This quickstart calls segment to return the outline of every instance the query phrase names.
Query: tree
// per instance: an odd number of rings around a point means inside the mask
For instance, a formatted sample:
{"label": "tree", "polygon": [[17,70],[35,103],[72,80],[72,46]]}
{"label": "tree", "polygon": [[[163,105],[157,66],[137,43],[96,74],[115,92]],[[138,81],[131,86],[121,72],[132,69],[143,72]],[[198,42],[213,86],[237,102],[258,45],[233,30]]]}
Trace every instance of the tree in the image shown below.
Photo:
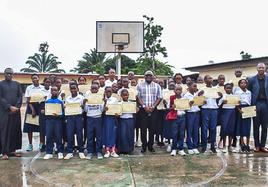
{"label": "tree", "polygon": [[78,60],[78,67],[77,67],[70,71],[73,71],[71,72],[86,73],[93,73],[104,74],[105,72],[105,63],[107,59],[106,58],[106,53],[97,53],[97,52],[95,48],[90,50],[92,52],[90,53],[84,53],[82,60]]}
{"label": "tree", "polygon": [[242,51],[240,53],[242,60],[246,60],[251,59],[252,55],[248,54],[250,53],[244,53],[246,52]]}
{"label": "tree", "polygon": [[46,41],[45,43],[40,44],[39,51],[42,53],[36,53],[32,56],[28,57],[28,59],[26,62],[27,65],[29,65],[28,68],[23,68],[19,71],[24,72],[28,72],[37,73],[37,72],[41,73],[45,72],[56,73],[66,72],[62,69],[58,69],[58,65],[59,65],[62,63],[58,61],[58,57],[53,54],[48,54],[48,48],[49,46]]}
{"label": "tree", "polygon": [[[136,64],[135,60],[132,59],[125,55],[121,55],[121,72],[122,74],[126,74],[130,71],[133,71],[134,68],[135,70]],[[105,63],[105,72],[108,72],[110,68],[116,69],[116,65],[117,57],[115,57],[113,58],[107,59]]]}

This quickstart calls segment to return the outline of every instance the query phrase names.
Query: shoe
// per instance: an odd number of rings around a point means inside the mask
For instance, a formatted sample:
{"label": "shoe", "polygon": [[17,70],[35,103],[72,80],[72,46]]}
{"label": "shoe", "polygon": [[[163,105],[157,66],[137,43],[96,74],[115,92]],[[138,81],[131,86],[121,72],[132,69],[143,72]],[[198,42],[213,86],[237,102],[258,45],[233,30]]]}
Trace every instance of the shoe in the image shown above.
{"label": "shoe", "polygon": [[155,152],[155,150],[152,146],[152,148],[148,148],[149,151],[151,152]]}
{"label": "shoe", "polygon": [[179,150],[178,153],[179,155],[184,156],[187,154],[183,151],[185,150]]}
{"label": "shoe", "polygon": [[104,158],[109,158],[110,156],[110,151],[106,151],[105,155],[104,153]]}
{"label": "shoe", "polygon": [[260,151],[264,153],[268,153],[268,149],[264,147],[262,147],[261,146]]}
{"label": "shoe", "polygon": [[141,151],[141,153],[145,153],[146,152],[146,148],[142,148]]}
{"label": "shoe", "polygon": [[222,150],[222,153],[227,153],[228,152],[228,148],[226,147],[225,146]]}
{"label": "shoe", "polygon": [[9,159],[8,155],[5,154],[2,156],[2,160],[8,160]]}
{"label": "shoe", "polygon": [[176,156],[176,152],[178,152],[176,150],[172,150],[170,155],[172,156]]}
{"label": "shoe", "polygon": [[213,147],[211,149],[212,154],[213,153],[217,153],[216,149]]}
{"label": "shoe", "polygon": [[90,160],[92,159],[93,155],[92,153],[88,153],[86,157],[85,158],[85,159]]}
{"label": "shoe", "polygon": [[198,149],[193,149],[194,154],[198,155],[199,153]]}
{"label": "shoe", "polygon": [[161,147],[165,145],[163,142],[159,142],[158,141],[157,146]]}
{"label": "shoe", "polygon": [[138,142],[136,141],[134,145],[136,147],[138,147]]}
{"label": "shoe", "polygon": [[254,152],[260,152],[260,148],[258,147],[257,146],[254,150]]}
{"label": "shoe", "polygon": [[191,148],[189,151],[188,149],[188,154],[191,155],[195,154],[193,150]]}
{"label": "shoe", "polygon": [[203,153],[207,152],[206,151],[206,147],[202,147],[200,152]]}
{"label": "shoe", "polygon": [[251,151],[250,146],[248,145],[245,146],[246,152],[250,153]]}
{"label": "shoe", "polygon": [[46,154],[43,159],[46,160],[53,158],[53,155],[51,154]]}
{"label": "shoe", "polygon": [[85,159],[86,158],[83,152],[79,152],[79,158],[81,159]]}
{"label": "shoe", "polygon": [[68,160],[72,158],[73,158],[73,154],[72,153],[68,153],[64,158],[64,160]]}
{"label": "shoe", "polygon": [[43,143],[42,145],[42,149],[41,147],[40,152],[45,152],[46,148],[46,147]]}
{"label": "shoe", "polygon": [[118,158],[119,156],[114,150],[111,154],[111,157]]}
{"label": "shoe", "polygon": [[246,147],[246,145],[241,145],[240,150],[241,153],[243,153],[247,152]]}
{"label": "shoe", "polygon": [[171,148],[170,143],[167,147],[167,152],[171,152]]}
{"label": "shoe", "polygon": [[59,152],[58,155],[58,159],[61,159],[59,160],[63,159],[63,153]]}
{"label": "shoe", "polygon": [[103,157],[102,153],[97,153],[97,159],[103,159]]}
{"label": "shoe", "polygon": [[233,153],[237,153],[238,152],[236,148],[232,147],[229,147],[229,151]]}
{"label": "shoe", "polygon": [[26,151],[33,151],[33,145],[32,144],[28,144],[27,149],[26,147]]}
{"label": "shoe", "polygon": [[43,144],[41,142],[39,145],[39,150],[41,150],[43,146]]}

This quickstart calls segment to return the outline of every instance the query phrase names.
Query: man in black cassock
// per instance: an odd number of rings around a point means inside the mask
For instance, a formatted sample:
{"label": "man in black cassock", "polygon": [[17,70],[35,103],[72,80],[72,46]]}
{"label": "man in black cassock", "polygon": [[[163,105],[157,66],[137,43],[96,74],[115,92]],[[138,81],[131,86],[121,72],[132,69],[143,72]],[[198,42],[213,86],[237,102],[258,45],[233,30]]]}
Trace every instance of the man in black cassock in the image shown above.
{"label": "man in black cassock", "polygon": [[0,81],[0,138],[2,158],[4,160],[8,160],[8,156],[12,155],[12,154],[18,157],[21,155],[15,151],[18,149],[21,149],[22,143],[21,120],[20,108],[22,104],[22,92],[20,83],[12,80],[13,76],[13,70],[10,68],[6,68],[4,72],[5,80]]}

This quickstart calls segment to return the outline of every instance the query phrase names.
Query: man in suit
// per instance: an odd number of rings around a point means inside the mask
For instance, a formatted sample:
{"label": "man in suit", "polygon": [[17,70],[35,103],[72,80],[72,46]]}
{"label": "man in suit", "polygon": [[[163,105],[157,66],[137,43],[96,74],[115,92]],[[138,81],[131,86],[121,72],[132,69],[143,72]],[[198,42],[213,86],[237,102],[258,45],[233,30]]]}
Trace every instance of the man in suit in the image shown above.
{"label": "man in suit", "polygon": [[[251,103],[252,105],[256,105],[257,115],[253,120],[253,130],[254,136],[255,152],[263,152],[268,153],[268,149],[266,148],[265,147],[267,137],[268,113],[268,77],[266,74],[265,76],[266,67],[264,63],[259,63],[257,66],[257,71],[258,71],[257,75],[254,76],[249,79],[249,84],[248,89],[251,91],[252,95]],[[260,126],[261,128],[261,138],[260,135]]]}

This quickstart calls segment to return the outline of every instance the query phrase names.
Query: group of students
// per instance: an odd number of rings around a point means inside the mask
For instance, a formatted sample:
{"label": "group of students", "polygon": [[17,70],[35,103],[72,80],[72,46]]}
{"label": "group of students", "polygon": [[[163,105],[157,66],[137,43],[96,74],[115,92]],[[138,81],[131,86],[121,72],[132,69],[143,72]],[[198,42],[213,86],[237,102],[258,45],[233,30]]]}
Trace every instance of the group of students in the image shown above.
{"label": "group of students", "polygon": [[[105,75],[99,75],[97,79],[92,81],[90,89],[84,94],[79,91],[79,85],[86,83],[86,78],[82,76],[78,80],[69,82],[70,95],[67,97],[61,87],[61,78],[45,78],[43,86],[39,82],[39,76],[33,73],[32,78],[33,84],[27,87],[25,95],[27,99],[27,107],[26,114],[30,114],[33,116],[39,116],[39,126],[29,124],[25,122],[24,127],[24,132],[28,133],[29,143],[27,151],[33,150],[32,143],[32,132],[40,132],[40,150],[46,150],[45,159],[53,158],[54,141],[56,144],[56,149],[58,153],[58,159],[69,159],[73,157],[75,141],[74,140],[75,134],[77,141],[77,148],[80,159],[92,159],[94,153],[96,153],[98,159],[113,157],[119,157],[118,153],[130,154],[134,149],[134,145],[138,145],[139,131],[143,124],[141,116],[144,111],[137,109],[137,113],[123,113],[120,115],[106,115],[107,105],[113,103],[122,102],[134,102],[129,99],[129,89],[137,87],[137,81],[134,77],[134,74],[127,78],[123,78],[120,80],[111,79],[105,80]],[[247,88],[248,81],[240,76],[242,74],[236,71],[236,76],[241,78],[238,83],[238,87],[234,87],[234,83],[225,83],[225,78],[222,74],[218,78],[218,84],[214,87],[224,87],[224,93],[218,92],[219,98],[205,98],[204,104],[200,106],[193,105],[193,97],[204,95],[204,91],[197,86],[202,84],[205,87],[213,87],[213,78],[207,74],[204,78],[198,77],[196,81],[186,78],[186,84],[182,84],[183,76],[179,73],[167,80],[167,88],[164,90],[164,81],[156,78],[153,81],[161,87],[161,91],[168,90],[173,90],[174,94],[168,99],[164,100],[161,93],[160,95],[164,108],[157,108],[157,119],[152,129],[157,145],[162,147],[167,143],[167,150],[173,157],[177,154],[186,155],[184,144],[186,140],[188,154],[197,154],[206,152],[207,148],[207,143],[211,142],[210,151],[216,153],[216,146],[224,152],[230,151],[234,153],[237,149],[231,148],[236,145],[237,136],[241,138],[239,143],[242,152],[250,152],[249,142],[251,122],[251,118],[243,119],[241,115],[242,111],[241,108],[251,105],[251,93]],[[72,115],[64,116],[64,103],[80,103],[83,112],[78,115]],[[62,106],[62,115],[45,115],[45,107],[46,103],[56,103]],[[91,105],[87,103],[87,95],[96,93],[103,92],[103,104],[99,105]],[[185,98],[190,100],[190,109],[184,111],[176,110],[174,103],[175,99]],[[38,103],[30,103],[31,93],[37,90],[44,92],[45,101]],[[226,102],[226,95],[239,95],[240,99],[240,106],[228,105]],[[220,134],[220,142],[216,145],[217,124],[221,125]],[[64,148],[64,142],[67,142],[67,154],[63,156]],[[86,145],[87,155],[84,154],[84,145]],[[113,97],[117,93],[120,97]],[[143,108],[137,104],[137,108]],[[134,134],[136,128],[136,140]],[[139,95],[137,90],[137,100]]]}

